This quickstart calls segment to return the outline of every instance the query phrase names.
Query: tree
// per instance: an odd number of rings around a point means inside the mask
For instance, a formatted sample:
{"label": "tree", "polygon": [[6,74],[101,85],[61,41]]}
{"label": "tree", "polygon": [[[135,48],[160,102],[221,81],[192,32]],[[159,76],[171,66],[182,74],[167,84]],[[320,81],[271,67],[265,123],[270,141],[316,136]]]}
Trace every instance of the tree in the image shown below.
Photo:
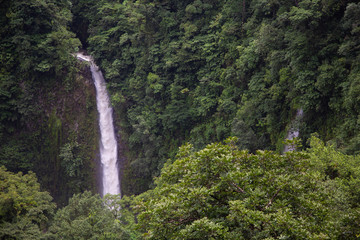
{"label": "tree", "polygon": [[48,227],[48,222],[51,216],[53,215],[55,207],[55,203],[51,202],[52,198],[49,193],[40,191],[40,186],[34,173],[30,172],[26,174],[19,173],[15,174],[6,170],[6,168],[2,166],[0,170],[0,239],[40,239],[43,231]]}
{"label": "tree", "polygon": [[[246,151],[240,151],[235,145],[235,138],[229,138],[224,144],[220,143],[210,144],[198,152],[194,152],[190,144],[181,147],[176,159],[173,163],[169,163],[162,169],[161,176],[155,181],[156,187],[147,193],[147,197],[140,201],[139,208],[139,227],[145,232],[144,237],[148,239],[335,239],[338,235],[342,224],[343,208],[341,202],[346,199],[346,191],[334,183],[324,181],[325,173],[314,166],[308,154],[301,152],[291,152],[284,155],[279,155],[269,151],[259,151],[255,154],[250,154]],[[347,236],[355,237],[354,233]]]}
{"label": "tree", "polygon": [[132,235],[121,226],[119,210],[120,211],[119,199],[115,196],[105,196],[104,202],[98,194],[95,195],[88,191],[81,194],[76,194],[69,200],[69,204],[63,208],[58,210],[55,216],[51,227],[50,228],[50,232],[47,237],[50,239],[110,239],[114,240],[119,239],[133,239]]}
{"label": "tree", "polygon": [[314,168],[321,172],[325,176],[326,180],[324,184],[327,190],[331,195],[333,203],[332,209],[340,208],[342,214],[337,214],[336,218],[341,221],[341,224],[337,230],[338,232],[338,239],[358,239],[360,232],[360,191],[359,187],[360,181],[360,155],[347,155],[342,153],[335,149],[334,145],[327,145],[316,137],[312,136],[310,140],[310,144],[311,148],[308,149],[309,156]]}

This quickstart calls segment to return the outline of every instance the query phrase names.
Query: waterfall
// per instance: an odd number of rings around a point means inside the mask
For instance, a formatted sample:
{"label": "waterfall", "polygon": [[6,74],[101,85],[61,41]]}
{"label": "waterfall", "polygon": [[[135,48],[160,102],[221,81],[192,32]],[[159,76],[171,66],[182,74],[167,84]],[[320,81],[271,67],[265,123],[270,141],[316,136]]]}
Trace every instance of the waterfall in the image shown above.
{"label": "waterfall", "polygon": [[110,104],[109,96],[106,88],[106,84],[102,73],[94,62],[90,56],[87,56],[80,53],[75,54],[79,60],[87,61],[91,63],[91,67],[90,67],[96,90],[97,107],[99,114],[99,124],[101,137],[100,144],[100,154],[102,169],[102,186],[103,184],[102,194],[103,196],[108,193],[113,194],[120,194],[120,189],[119,174],[117,162],[117,142],[115,136],[112,113],[113,112],[112,108]]}
{"label": "waterfall", "polygon": [[[291,126],[287,134],[286,140],[293,140],[293,139],[298,137],[299,135],[299,125],[301,120],[303,116],[303,109],[301,108],[299,109],[298,109],[294,120],[291,122]],[[288,144],[286,144],[284,148],[284,152],[292,151],[296,150],[294,145]]]}

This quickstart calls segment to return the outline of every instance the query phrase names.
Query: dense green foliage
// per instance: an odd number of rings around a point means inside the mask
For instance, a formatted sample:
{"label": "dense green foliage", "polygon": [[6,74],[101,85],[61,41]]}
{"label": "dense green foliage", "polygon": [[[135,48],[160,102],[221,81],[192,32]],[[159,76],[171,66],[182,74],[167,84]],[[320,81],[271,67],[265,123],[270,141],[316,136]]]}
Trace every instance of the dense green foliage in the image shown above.
{"label": "dense green foliage", "polygon": [[40,191],[40,186],[34,173],[30,172],[24,175],[21,173],[15,174],[8,171],[3,167],[0,167],[0,239],[14,239],[35,240],[40,239],[42,232],[48,227],[49,219],[54,214],[55,204],[51,202],[52,198],[49,193]]}
{"label": "dense green foliage", "polygon": [[[360,157],[359,97],[360,91],[360,3],[356,0],[182,0],[0,0],[0,239],[358,239],[360,235]],[[92,54],[105,75],[116,115],[116,130],[125,159],[121,163],[123,197],[92,195],[96,188],[95,175],[98,134],[95,94],[88,67],[72,57],[81,45]],[[301,138],[295,142],[304,148],[281,155],[286,135],[292,124],[298,124]],[[298,109],[304,110],[304,115],[296,119]],[[51,195],[59,206],[56,211]],[[317,131],[320,139],[310,136]],[[140,194],[131,198],[125,195]],[[227,138],[225,144],[218,143]]]}
{"label": "dense green foliage", "polygon": [[175,161],[166,163],[155,183],[156,187],[135,197],[125,197],[121,199],[116,195],[106,195],[104,199],[87,191],[73,196],[68,205],[60,209],[54,214],[54,206],[48,193],[40,191],[34,174],[13,174],[0,167],[0,186],[3,190],[0,195],[0,237],[7,239],[157,239],[348,239],[357,239],[360,233],[360,192],[358,188],[360,181],[360,155],[352,156],[341,153],[332,146],[326,146],[319,138],[312,137],[308,151],[291,152],[281,155],[268,151],[257,151],[254,155],[236,146],[236,138],[229,138],[224,143],[214,143],[197,152],[190,143],[181,147]]}
{"label": "dense green foliage", "polygon": [[17,239],[21,240],[56,239],[110,239],[115,240],[138,239],[140,235],[134,229],[135,219],[133,214],[129,210],[130,199],[126,197],[120,201],[119,195],[106,195],[102,200],[99,195],[93,195],[89,190],[81,194],[74,195],[69,201],[68,205],[60,209],[54,214],[56,205],[52,202],[52,198],[49,193],[40,191],[40,186],[34,173],[23,174],[20,172],[16,174],[7,171],[4,167],[0,167],[0,239]]}
{"label": "dense green foliage", "polygon": [[[51,239],[110,239],[114,240],[129,239],[133,239],[135,236],[125,229],[123,225],[125,222],[123,220],[124,216],[120,216],[119,211],[120,211],[119,196],[106,196],[103,201],[99,195],[94,195],[89,192],[83,192],[85,193],[75,195],[71,198],[67,206],[57,211],[52,224],[48,238]],[[108,205],[113,206],[111,209]]]}
{"label": "dense green foliage", "polygon": [[94,195],[88,191],[81,194],[74,195],[69,201],[68,205],[60,209],[54,214],[56,205],[52,202],[52,198],[49,193],[40,191],[40,186],[34,173],[30,172],[24,175],[21,173],[15,174],[8,171],[3,167],[0,167],[0,239],[21,239],[25,240],[52,239],[111,239],[113,240],[138,239],[140,235],[134,229],[135,220],[133,214],[129,210],[129,201],[131,200],[126,197],[120,201],[119,195],[106,195],[102,200],[99,195]]}
{"label": "dense green foliage", "polygon": [[[58,203],[64,204],[72,194],[86,189],[95,190],[94,169],[94,161],[97,145],[97,115],[95,101],[95,93],[90,81],[91,77],[87,70],[77,73],[82,68],[71,54],[78,50],[80,42],[69,29],[68,25],[72,19],[70,1],[46,0],[39,0],[35,1],[19,0],[9,1],[1,1],[0,29],[0,165],[4,165],[10,170],[16,172],[21,171],[26,172],[30,170],[36,172],[43,188],[47,189]],[[73,160],[65,151],[72,146]]]}
{"label": "dense green foliage", "polygon": [[279,155],[269,151],[258,151],[254,154],[239,150],[235,145],[234,139],[228,139],[226,144],[215,143],[208,146],[200,151],[194,152],[191,145],[186,145],[181,148],[176,161],[168,164],[162,169],[161,175],[156,181],[156,188],[150,191],[149,197],[141,205],[139,219],[139,224],[142,230],[147,231],[143,236],[147,239],[357,239],[359,232],[358,224],[360,219],[359,202],[360,193],[356,187],[360,180],[359,157],[347,156],[335,151],[333,147],[325,147],[319,139],[312,138],[312,147],[308,152],[289,152],[284,155]]}
{"label": "dense green foliage", "polygon": [[[166,159],[174,156],[179,145],[189,140],[197,149],[210,142],[219,141],[231,135],[239,137],[238,145],[251,151],[258,149],[269,149],[282,151],[284,138],[290,123],[299,107],[305,111],[300,130],[306,147],[306,139],[315,131],[324,141],[331,141],[349,154],[359,152],[358,98],[360,5],[357,1],[307,0],[289,1],[241,0],[219,1],[208,0],[166,1],[155,0],[151,1],[139,0],[117,1],[101,0],[94,3],[87,14],[89,23],[89,49],[105,73],[115,109],[121,119],[119,125],[123,130],[130,148],[129,162],[123,181],[123,188],[126,193],[137,193],[146,189],[153,176],[157,175]],[[89,2],[78,0],[76,7],[88,6]]]}

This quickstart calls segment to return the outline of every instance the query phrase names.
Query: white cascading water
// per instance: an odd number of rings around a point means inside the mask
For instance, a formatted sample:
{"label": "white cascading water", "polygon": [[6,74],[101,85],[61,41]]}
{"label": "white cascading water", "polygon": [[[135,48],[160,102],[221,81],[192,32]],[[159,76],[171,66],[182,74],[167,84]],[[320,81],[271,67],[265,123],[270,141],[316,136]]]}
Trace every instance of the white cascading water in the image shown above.
{"label": "white cascading water", "polygon": [[115,136],[112,113],[113,112],[112,108],[110,104],[109,96],[106,88],[106,84],[102,73],[94,62],[90,56],[86,56],[81,53],[77,53],[76,55],[78,59],[87,61],[91,63],[91,69],[92,77],[94,81],[96,90],[97,107],[99,114],[99,122],[101,138],[100,145],[100,153],[102,168],[102,178],[103,190],[102,195],[111,194],[120,194],[120,190],[119,173],[117,163],[117,142]]}
{"label": "white cascading water", "polygon": [[[286,139],[288,140],[292,140],[295,138],[299,137],[299,124],[303,116],[303,109],[301,108],[297,110],[297,112],[295,118],[291,124],[292,125],[288,131]],[[295,146],[290,144],[286,144],[284,150],[284,152],[287,152],[296,150]]]}

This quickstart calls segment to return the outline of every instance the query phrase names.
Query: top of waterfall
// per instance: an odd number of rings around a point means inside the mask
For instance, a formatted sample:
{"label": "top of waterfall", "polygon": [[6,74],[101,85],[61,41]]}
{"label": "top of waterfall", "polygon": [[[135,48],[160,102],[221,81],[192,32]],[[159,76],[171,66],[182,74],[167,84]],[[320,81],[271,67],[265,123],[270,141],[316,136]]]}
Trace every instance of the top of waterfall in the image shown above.
{"label": "top of waterfall", "polygon": [[91,56],[85,55],[81,52],[77,52],[79,53],[76,53],[76,56],[78,59],[90,62],[94,61],[93,60]]}

